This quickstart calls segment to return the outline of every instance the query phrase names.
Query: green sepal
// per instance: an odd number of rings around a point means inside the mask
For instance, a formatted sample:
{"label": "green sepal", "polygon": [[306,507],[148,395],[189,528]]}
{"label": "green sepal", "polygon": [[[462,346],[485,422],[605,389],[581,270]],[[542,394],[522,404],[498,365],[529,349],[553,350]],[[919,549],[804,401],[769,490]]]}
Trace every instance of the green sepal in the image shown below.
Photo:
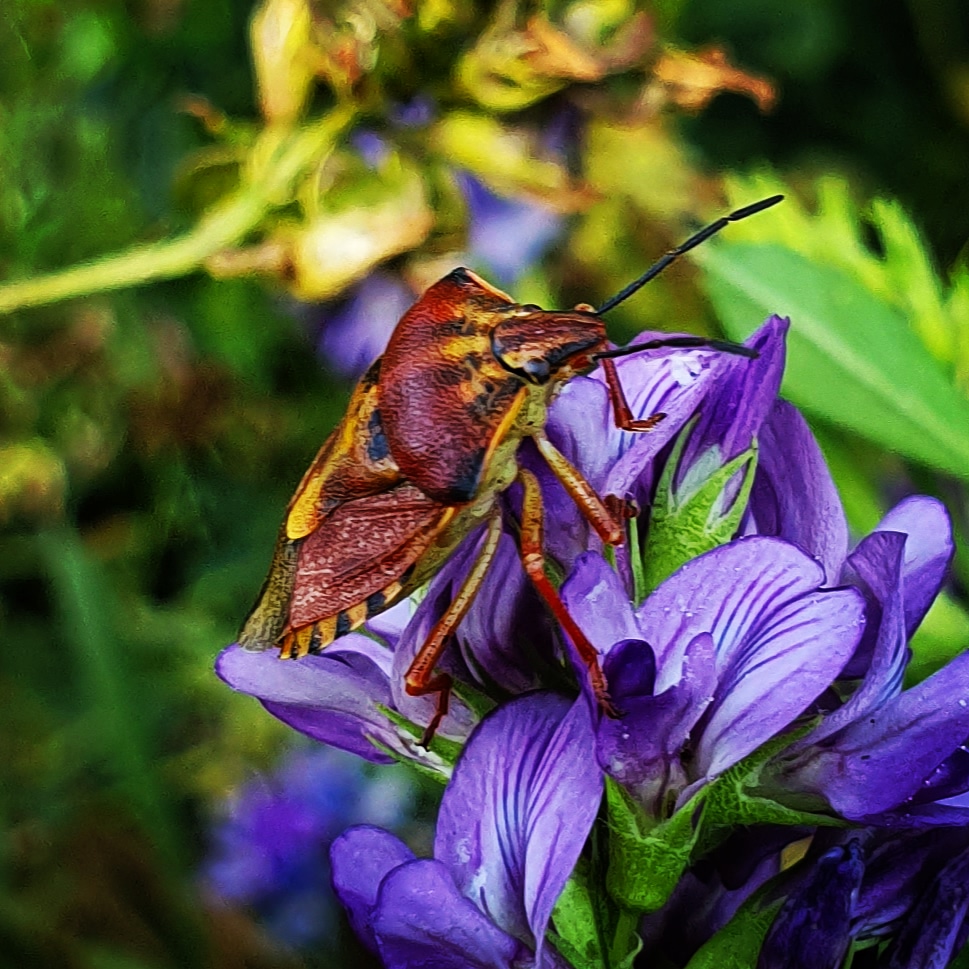
{"label": "green sepal", "polygon": [[706,854],[738,827],[764,825],[826,827],[847,827],[848,823],[825,812],[825,805],[819,800],[802,808],[793,807],[756,793],[762,787],[761,774],[773,757],[810,729],[809,725],[772,739],[719,776],[701,792],[706,794],[703,832],[698,849],[698,855]]}
{"label": "green sepal", "polygon": [[687,965],[687,969],[753,969],[756,965],[764,939],[782,904],[782,899],[765,906],[758,893],[746,902],[728,923],[699,949]]}
{"label": "green sepal", "polygon": [[[681,500],[674,494],[673,479],[687,441],[696,424],[696,417],[678,437],[658,485],[656,501],[652,509],[648,534],[643,558],[646,588],[652,591],[687,562],[731,540],[735,534],[747,505],[757,464],[757,443],[722,466],[689,495]],[[720,511],[720,500],[725,488],[734,475],[743,469],[744,476],[740,489],[730,508]]]}
{"label": "green sepal", "polygon": [[699,816],[705,792],[701,792],[666,821],[658,822],[647,815],[620,784],[606,777],[606,796],[609,814],[609,864],[606,883],[608,892],[623,907],[639,912],[654,912],[666,902],[688,864],[699,835]]}
{"label": "green sepal", "polygon": [[[446,783],[463,747],[459,742],[435,735],[427,748],[428,752],[441,760],[443,769],[439,770],[407,757],[389,748],[372,737],[368,738],[375,748],[400,762],[413,766],[421,772],[433,777],[440,782]],[[418,740],[424,733],[424,728],[395,711],[382,704],[377,704],[377,709],[393,724]]]}
{"label": "green sepal", "polygon": [[581,858],[553,910],[552,919],[553,930],[549,932],[549,939],[575,969],[631,969],[635,958],[642,947],[642,941],[637,933],[638,915],[618,909],[604,893],[596,890],[598,880],[593,873],[594,865],[586,858]]}

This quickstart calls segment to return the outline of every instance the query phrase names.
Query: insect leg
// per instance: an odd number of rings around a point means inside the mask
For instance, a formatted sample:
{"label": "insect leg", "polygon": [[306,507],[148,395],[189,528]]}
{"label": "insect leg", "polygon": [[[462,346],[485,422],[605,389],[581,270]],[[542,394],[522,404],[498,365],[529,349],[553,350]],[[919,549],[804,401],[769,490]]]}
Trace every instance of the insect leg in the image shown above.
{"label": "insect leg", "polygon": [[608,358],[600,360],[605,376],[617,428],[629,431],[649,431],[667,416],[663,413],[658,413],[643,419],[635,419],[625,397],[614,360]]}
{"label": "insect leg", "polygon": [[537,431],[532,435],[537,447],[549,466],[580,510],[604,543],[612,545],[621,545],[624,540],[624,532],[618,520],[583,476],[549,440],[542,431]]}
{"label": "insect leg", "polygon": [[405,689],[408,695],[419,696],[434,693],[439,694],[437,708],[420,741],[421,746],[427,747],[443,718],[448,712],[452,681],[449,674],[442,672],[434,675],[434,668],[450,638],[466,613],[479,589],[494,558],[502,530],[500,513],[496,510],[489,521],[483,545],[467,576],[455,597],[443,615],[435,625],[405,674]]}
{"label": "insect leg", "polygon": [[521,537],[521,557],[526,573],[560,625],[568,635],[589,672],[590,684],[600,708],[609,716],[618,716],[609,699],[607,683],[599,665],[597,651],[571,616],[545,572],[543,544],[543,514],[541,493],[537,478],[530,471],[520,468],[518,474],[524,489],[522,508]]}

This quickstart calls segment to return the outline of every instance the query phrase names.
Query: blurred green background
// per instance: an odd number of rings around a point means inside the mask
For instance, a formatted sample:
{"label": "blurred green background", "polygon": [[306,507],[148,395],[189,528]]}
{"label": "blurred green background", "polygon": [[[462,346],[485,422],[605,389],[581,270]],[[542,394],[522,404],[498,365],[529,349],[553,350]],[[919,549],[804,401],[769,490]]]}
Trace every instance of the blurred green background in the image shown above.
{"label": "blurred green background", "polygon": [[[456,264],[470,264],[526,303],[601,302],[702,221],[779,190],[785,205],[736,227],[611,315],[617,342],[643,327],[745,336],[771,311],[794,319],[786,393],[812,417],[859,535],[900,497],[916,489],[945,499],[960,543],[952,584],[920,634],[914,676],[968,645],[969,317],[969,12],[961,0],[688,0],[516,3],[273,0],[260,9],[243,0],[4,0],[0,13],[0,692],[0,961],[13,966],[108,967],[346,965],[362,958],[343,928],[294,950],[269,929],[259,906],[218,900],[204,877],[230,793],[271,771],[296,741],[250,699],[232,694],[211,672],[216,651],[231,640],[259,587],[282,510],[302,471],[340,414],[351,384],[354,331],[375,307],[356,285],[374,270],[411,295]],[[419,844],[429,790],[402,782],[398,815]],[[362,771],[337,812],[351,820],[373,778]],[[48,275],[81,262],[92,267],[66,277]]]}

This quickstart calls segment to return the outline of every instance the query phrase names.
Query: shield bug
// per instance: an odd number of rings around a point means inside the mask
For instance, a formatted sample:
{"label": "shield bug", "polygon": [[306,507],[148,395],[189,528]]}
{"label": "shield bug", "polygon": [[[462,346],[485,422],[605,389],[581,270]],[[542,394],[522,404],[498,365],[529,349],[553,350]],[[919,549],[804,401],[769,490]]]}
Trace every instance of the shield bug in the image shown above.
{"label": "shield bug", "polygon": [[503,524],[500,495],[517,480],[523,488],[518,544],[526,573],[587,666],[590,685],[603,711],[614,714],[596,651],[565,608],[545,571],[542,537],[542,498],[536,477],[517,462],[521,441],[529,437],[604,544],[619,545],[624,539],[622,512],[614,501],[602,499],[543,433],[548,405],[568,380],[602,365],[618,428],[646,432],[664,417],[633,418],[612,358],[659,347],[710,347],[751,356],[743,346],[697,337],[673,337],[612,350],[601,315],[623,302],[680,256],[728,225],[776,204],[778,195],[738,210],[710,224],[671,252],[597,310],[584,304],[566,312],[519,304],[468,269],[458,268],[430,287],[399,321],[382,356],[372,364],[353,392],[346,413],[305,474],[287,508],[268,577],[238,639],[248,649],[279,648],[282,659],[314,654],[427,583],[470,532],[482,525],[486,534],[463,584],[407,670],[404,689],[411,695],[438,694],[437,708],[421,742],[428,742],[448,707],[451,677],[434,669],[445,646],[468,609],[496,553]]}

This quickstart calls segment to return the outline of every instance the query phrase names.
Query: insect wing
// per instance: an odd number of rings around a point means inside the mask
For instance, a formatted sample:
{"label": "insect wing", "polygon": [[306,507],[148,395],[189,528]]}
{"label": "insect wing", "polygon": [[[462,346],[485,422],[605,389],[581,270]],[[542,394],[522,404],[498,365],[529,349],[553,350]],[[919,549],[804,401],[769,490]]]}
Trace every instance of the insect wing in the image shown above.
{"label": "insect wing", "polygon": [[318,528],[327,515],[344,502],[388,491],[402,480],[400,471],[390,454],[378,400],[378,385],[381,363],[379,359],[366,372],[353,392],[343,419],[323,445],[298,487],[289,505],[285,524],[287,537],[292,541],[305,538]]}
{"label": "insect wing", "polygon": [[284,657],[318,651],[409,594],[422,579],[416,574],[418,562],[457,510],[435,501],[407,481],[385,492],[343,503],[336,507],[300,545],[290,603],[287,629],[281,641]]}

